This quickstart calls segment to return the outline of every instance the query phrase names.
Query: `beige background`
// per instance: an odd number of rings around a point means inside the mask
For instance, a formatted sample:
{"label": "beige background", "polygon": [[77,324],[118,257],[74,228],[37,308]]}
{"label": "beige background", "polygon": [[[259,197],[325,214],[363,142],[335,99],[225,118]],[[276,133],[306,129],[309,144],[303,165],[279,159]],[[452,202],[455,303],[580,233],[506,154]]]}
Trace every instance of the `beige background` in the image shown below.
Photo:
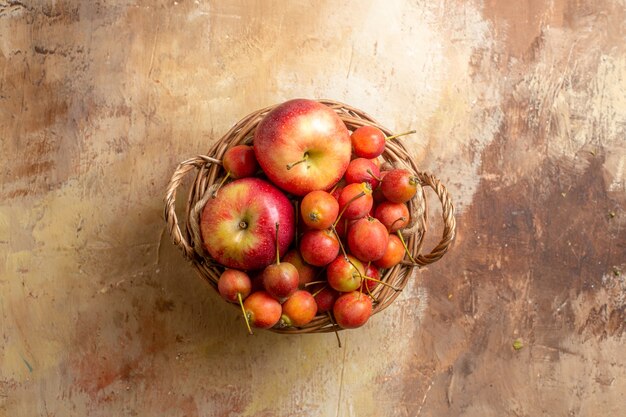
{"label": "beige background", "polygon": [[[626,387],[625,323],[626,313],[626,141],[626,5],[623,0],[427,1],[30,1],[2,0],[0,4],[0,413],[7,416],[482,416],[623,416]],[[458,209],[458,239],[445,259],[420,273],[394,304],[360,330],[342,333],[344,348],[338,349],[333,335],[284,336],[263,332],[247,337],[240,316],[201,282],[169,241],[161,215],[163,190],[177,162],[207,150],[233,123],[255,109],[294,97],[331,98],[358,106],[395,131],[417,128],[419,134],[407,141],[424,170],[437,174],[450,189]],[[515,351],[511,345],[519,338],[524,348]]]}

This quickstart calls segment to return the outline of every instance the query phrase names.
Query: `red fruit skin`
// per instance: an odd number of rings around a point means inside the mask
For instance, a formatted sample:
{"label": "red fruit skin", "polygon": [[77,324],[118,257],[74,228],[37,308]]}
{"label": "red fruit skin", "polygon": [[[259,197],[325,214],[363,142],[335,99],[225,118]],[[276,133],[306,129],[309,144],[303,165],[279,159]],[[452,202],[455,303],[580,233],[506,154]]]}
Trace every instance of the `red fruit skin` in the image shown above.
{"label": "red fruit skin", "polygon": [[[386,200],[382,191],[382,183],[379,183],[378,187],[374,188],[372,194],[374,203],[378,204]],[[381,171],[380,174],[379,178],[382,180],[387,173],[388,171]]]}
{"label": "red fruit skin", "polygon": [[383,195],[389,201],[397,203],[404,203],[408,201],[416,194],[417,188],[417,183],[412,173],[405,169],[393,169],[388,172],[383,179],[381,185]]}
{"label": "red fruit skin", "polygon": [[337,299],[333,307],[333,313],[336,321],[339,326],[345,329],[351,329],[360,327],[364,325],[372,314],[373,307],[372,300],[368,295],[361,293],[357,291],[353,291],[342,295]]}
{"label": "red fruit skin", "polygon": [[[348,184],[342,191],[339,198],[339,202],[340,214],[345,207],[341,219],[357,219],[366,216],[373,206],[373,201],[371,189],[367,183],[363,182],[364,183],[358,183]],[[362,192],[366,193],[352,201],[350,200],[360,194]]]}
{"label": "red fruit skin", "polygon": [[340,249],[339,242],[333,232],[329,230],[312,230],[307,232],[301,237],[300,244],[300,253],[305,261],[306,262],[311,265],[320,267],[328,264],[336,258]]}
{"label": "red fruit skin", "polygon": [[326,229],[330,227],[336,219],[339,211],[339,203],[330,193],[320,190],[316,190],[305,195],[300,205],[300,211],[303,222],[309,227],[315,229]]}
{"label": "red fruit skin", "polygon": [[[379,280],[381,279],[381,273],[379,268],[372,264],[368,263],[365,268],[365,276]],[[368,294],[374,290],[379,284],[378,282],[372,280],[364,279],[362,285],[362,292]]]}
{"label": "red fruit skin", "polygon": [[230,148],[226,151],[222,160],[222,163],[225,170],[230,173],[230,176],[236,179],[253,176],[259,169],[259,166],[252,146],[244,145],[237,145]]}
{"label": "red fruit skin", "polygon": [[344,176],[345,179],[348,184],[365,182],[369,183],[372,190],[376,188],[379,184],[380,172],[379,168],[369,159],[361,158],[357,158],[352,160],[348,166]]}
{"label": "red fruit skin", "polygon": [[244,302],[244,309],[251,325],[258,328],[268,329],[277,324],[281,317],[282,312],[282,308],[280,303],[268,293],[264,291],[259,291],[250,294]]}
{"label": "red fruit skin", "polygon": [[392,267],[400,263],[404,259],[405,251],[401,241],[397,235],[393,234],[389,236],[387,247],[383,256],[379,259],[373,262],[376,266],[382,269],[387,269]]}
{"label": "red fruit skin", "polygon": [[318,313],[325,313],[332,310],[334,304],[340,293],[328,286],[326,287],[316,294],[314,298],[317,304],[317,309]]}
{"label": "red fruit skin", "polygon": [[244,299],[251,293],[252,285],[249,275],[242,271],[231,269],[226,269],[221,275],[218,281],[218,291],[223,298],[228,301],[234,303],[238,303],[239,301],[238,294],[241,294],[241,298]]}
{"label": "red fruit skin", "polygon": [[298,290],[299,282],[299,277],[298,272],[295,266],[287,262],[282,262],[279,264],[272,264],[266,267],[262,274],[263,284],[266,291],[275,298],[280,301],[289,297]]}
{"label": "red fruit skin", "polygon": [[363,262],[367,262],[374,261],[381,258],[386,251],[389,234],[385,226],[378,220],[371,217],[359,219],[349,228],[347,238],[348,246],[350,250],[351,254]]}
{"label": "red fruit skin", "polygon": [[295,266],[298,271],[299,281],[299,287],[300,289],[304,288],[304,285],[310,282],[314,281],[315,277],[319,270],[315,267],[306,263],[298,250],[292,249],[284,256],[282,260],[291,264]]}
{"label": "red fruit skin", "polygon": [[360,287],[362,279],[361,278],[364,272],[364,268],[361,262],[352,255],[348,255],[349,262],[346,260],[343,255],[339,255],[327,266],[326,273],[328,283],[332,288],[340,292],[348,292],[356,290]]}
{"label": "red fruit skin", "polygon": [[[225,267],[242,270],[262,269],[273,262],[276,257],[276,223],[280,224],[278,236],[280,255],[286,252],[294,237],[295,231],[295,216],[294,209],[284,193],[266,181],[252,177],[234,180],[221,188],[215,198],[209,198],[201,214],[200,226],[203,243],[210,256]],[[246,227],[240,227],[243,221]]]}
{"label": "red fruit skin", "polygon": [[371,159],[377,157],[383,153],[385,147],[386,137],[384,133],[378,128],[371,126],[363,126],[356,129],[351,135],[351,141],[354,153],[359,157]]}
{"label": "red fruit skin", "polygon": [[317,313],[317,304],[312,294],[304,290],[298,290],[285,301],[282,305],[282,310],[281,321],[283,326],[292,326],[299,327],[310,323]]}
{"label": "red fruit skin", "polygon": [[[344,174],[351,157],[351,143],[349,130],[339,116],[329,107],[316,101],[304,99],[295,99],[280,104],[270,111],[256,127],[254,137],[254,150],[259,164],[270,180],[280,188],[298,196],[303,196],[312,190],[327,190],[336,184]],[[287,166],[301,160],[307,155],[307,160],[288,169]]]}
{"label": "red fruit skin", "polygon": [[389,233],[393,233],[405,227],[410,222],[410,214],[407,206],[403,203],[395,203],[388,201],[383,201],[375,207],[374,215],[387,229]]}

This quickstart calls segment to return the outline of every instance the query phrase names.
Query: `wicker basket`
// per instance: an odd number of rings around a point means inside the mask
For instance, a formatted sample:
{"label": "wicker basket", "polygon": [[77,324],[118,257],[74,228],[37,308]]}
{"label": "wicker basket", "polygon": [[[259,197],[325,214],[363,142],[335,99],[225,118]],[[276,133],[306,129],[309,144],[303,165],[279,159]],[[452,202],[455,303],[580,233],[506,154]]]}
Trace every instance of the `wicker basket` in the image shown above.
{"label": "wicker basket", "polygon": [[[167,187],[165,199],[165,217],[172,240],[196,269],[202,278],[206,281],[217,291],[217,282],[224,268],[211,259],[202,246],[199,228],[199,216],[213,188],[225,174],[221,164],[221,159],[228,148],[240,144],[251,144],[256,126],[275,106],[271,106],[251,113],[241,120],[213,145],[207,156],[200,155],[180,163],[176,169]],[[403,262],[390,269],[386,270],[381,280],[400,290],[404,288],[416,269],[439,260],[447,251],[455,235],[455,221],[453,204],[445,187],[433,176],[419,171],[414,160],[400,141],[392,140],[387,143],[382,157],[387,165],[409,169],[420,180],[421,184],[416,195],[408,204],[412,219],[411,224],[402,232],[408,247],[413,256],[414,264],[406,254]],[[438,196],[442,206],[443,233],[440,241],[429,253],[423,254],[421,252],[427,228],[428,209],[424,191],[424,187],[430,187]],[[393,134],[390,130],[380,125],[372,118],[361,110],[339,102],[327,100],[318,100],[336,112],[350,130],[366,125],[376,126],[389,136]],[[311,323],[301,327],[271,328],[272,331],[280,333],[315,333],[341,330],[335,323],[330,315],[318,315]],[[175,200],[177,190],[186,175],[193,170],[197,170],[194,182],[189,192],[185,217],[186,230],[182,231],[175,210]],[[394,301],[400,292],[388,286],[378,285],[372,292],[374,299],[373,315],[382,311]]]}

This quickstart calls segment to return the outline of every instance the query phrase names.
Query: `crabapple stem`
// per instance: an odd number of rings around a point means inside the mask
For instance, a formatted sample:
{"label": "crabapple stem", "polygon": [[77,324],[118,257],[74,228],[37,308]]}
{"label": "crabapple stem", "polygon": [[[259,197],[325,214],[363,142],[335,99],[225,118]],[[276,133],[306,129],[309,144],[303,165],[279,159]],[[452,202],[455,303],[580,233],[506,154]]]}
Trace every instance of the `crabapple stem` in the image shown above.
{"label": "crabapple stem", "polygon": [[416,133],[416,130],[411,130],[402,133],[386,137],[385,140],[389,140],[397,138],[403,136]]}
{"label": "crabapple stem", "polygon": [[304,283],[304,287],[307,287],[313,285],[326,283],[326,281],[319,280],[321,281],[315,281],[309,282],[305,284]]}
{"label": "crabapple stem", "polygon": [[373,281],[385,286],[386,286],[396,291],[400,291],[400,289],[390,284],[380,280],[364,275],[362,275],[363,280],[364,279]]}
{"label": "crabapple stem", "polygon": [[309,154],[306,152],[305,152],[302,159],[298,161],[286,165],[287,170],[289,170],[291,169],[298,164],[306,162],[308,160]]}
{"label": "crabapple stem", "polygon": [[337,329],[337,325],[330,312],[329,310],[327,313],[327,315],[329,319],[333,325],[333,329],[337,338],[338,346],[340,349],[342,347],[341,342]]}
{"label": "crabapple stem", "polygon": [[416,262],[410,252],[407,246],[400,230],[399,231],[398,229],[397,234],[410,260],[413,264],[416,264]]}
{"label": "crabapple stem", "polygon": [[344,247],[342,242],[339,236],[337,230],[336,232],[335,224],[333,224],[332,223],[331,228],[336,237],[343,255],[346,260],[348,260],[347,254]]}
{"label": "crabapple stem", "polygon": [[406,221],[406,217],[404,216],[402,216],[397,219],[389,226],[388,231],[392,229],[393,229],[394,224],[400,221]]}
{"label": "crabapple stem", "polygon": [[230,176],[230,171],[228,171],[221,181],[216,189],[212,194],[212,195],[213,198],[217,197],[217,194],[219,190],[226,181]]}
{"label": "crabapple stem", "polygon": [[365,196],[366,193],[362,191],[358,194],[354,196],[348,201],[339,214],[337,218],[333,224],[333,226],[336,226],[341,218],[345,211],[351,203],[361,197]]}
{"label": "crabapple stem", "polygon": [[249,334],[251,334],[252,336],[253,333],[250,326],[248,317],[245,310],[243,303],[242,297],[240,292],[237,293],[238,300],[242,310],[244,318]]}
{"label": "crabapple stem", "polygon": [[276,264],[279,265],[280,265],[279,243],[279,224],[277,221],[275,225],[276,229]]}
{"label": "crabapple stem", "polygon": [[327,287],[327,284],[324,285],[319,289],[312,294],[313,297],[317,296],[317,295]]}
{"label": "crabapple stem", "polygon": [[377,176],[373,173],[371,169],[367,169],[366,172],[370,174],[372,178],[373,178],[380,182],[381,181],[383,180]]}

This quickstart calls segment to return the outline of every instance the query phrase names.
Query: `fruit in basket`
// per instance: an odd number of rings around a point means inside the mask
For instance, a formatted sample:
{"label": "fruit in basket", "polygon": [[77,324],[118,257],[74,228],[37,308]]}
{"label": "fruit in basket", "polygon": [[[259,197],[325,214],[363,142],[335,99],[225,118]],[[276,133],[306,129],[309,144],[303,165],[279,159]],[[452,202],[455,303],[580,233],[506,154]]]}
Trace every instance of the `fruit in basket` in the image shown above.
{"label": "fruit in basket", "polygon": [[316,289],[313,293],[317,305],[317,309],[318,313],[325,313],[332,310],[334,304],[340,293],[330,287],[330,286],[326,285],[324,287]]}
{"label": "fruit in basket", "polygon": [[350,292],[358,289],[364,276],[364,268],[362,263],[353,256],[349,255],[346,257],[342,255],[338,255],[335,260],[330,263],[327,268],[326,274],[329,285],[334,289],[341,292]]}
{"label": "fruit in basket", "polygon": [[237,145],[228,149],[225,153],[222,160],[223,167],[226,171],[228,176],[236,179],[253,176],[258,170],[259,166],[252,146],[246,145]]}
{"label": "fruit in basket", "polygon": [[393,233],[405,227],[410,222],[410,214],[407,206],[403,203],[395,203],[388,201],[384,201],[377,205],[374,211],[374,216],[388,229],[389,233]]}
{"label": "fruit in basket", "polygon": [[266,115],[256,128],[254,135],[254,150],[259,164],[269,179],[280,188],[298,196],[303,196],[312,190],[327,190],[334,186],[342,177],[350,161],[351,155],[350,133],[341,118],[329,107],[316,101],[304,99],[294,99],[278,105]]}
{"label": "fruit in basket", "polygon": [[378,267],[383,269],[387,269],[392,267],[400,263],[404,259],[405,251],[403,244],[399,237],[394,234],[390,234],[388,240],[387,246],[385,252],[382,257],[373,262]]}
{"label": "fruit in basket", "polygon": [[255,327],[265,329],[271,328],[279,322],[282,312],[282,308],[280,303],[268,293],[264,291],[258,291],[250,294],[244,302],[244,310],[249,323]]}
{"label": "fruit in basket", "polygon": [[370,186],[367,182],[349,184],[343,188],[339,198],[340,218],[352,220],[366,216],[372,208],[373,204],[372,190]]}
{"label": "fruit in basket", "polygon": [[244,312],[244,316],[249,333],[252,333],[247,316],[244,309],[243,301],[251,293],[252,287],[251,281],[248,275],[242,271],[231,269],[226,269],[220,276],[218,283],[218,293],[226,300],[233,303],[239,303]]}
{"label": "fruit in basket", "polygon": [[225,185],[216,196],[208,200],[200,216],[200,229],[204,246],[214,260],[225,267],[244,270],[262,269],[274,261],[276,251],[275,224],[280,223],[280,230],[278,238],[280,254],[286,253],[294,237],[295,229],[295,219],[294,208],[283,193],[267,181],[253,177],[249,177],[236,180]]}
{"label": "fruit in basket", "polygon": [[374,261],[381,258],[385,253],[387,245],[389,234],[385,226],[377,219],[370,217],[365,217],[358,220],[349,228],[347,236],[347,243],[351,253],[362,262]]}
{"label": "fruit in basket", "polygon": [[305,261],[312,265],[321,267],[326,265],[333,261],[337,256],[340,249],[340,245],[338,240],[334,233],[328,229],[322,230],[310,230],[304,233],[301,239],[299,248],[302,256]]}
{"label": "fruit in basket", "polygon": [[312,294],[304,290],[298,290],[285,301],[282,305],[282,313],[280,321],[280,326],[302,326],[312,321],[317,312],[317,304]]}
{"label": "fruit in basket", "polygon": [[381,185],[382,193],[387,200],[397,203],[405,203],[411,199],[416,194],[418,182],[419,181],[408,169],[394,169],[389,171],[388,171],[382,180]]}
{"label": "fruit in basket", "polygon": [[380,172],[379,168],[372,160],[363,158],[356,158],[351,161],[346,171],[345,176],[346,181],[348,184],[355,183],[368,182],[373,191],[378,186],[380,177]]}
{"label": "fruit in basket", "polygon": [[300,212],[304,223],[309,227],[315,229],[326,229],[330,227],[336,219],[338,215],[339,209],[338,201],[328,192],[321,190],[315,190],[305,195],[300,205]]}
{"label": "fruit in basket", "polygon": [[267,266],[262,273],[263,284],[266,291],[275,298],[280,301],[285,300],[298,290],[299,282],[299,275],[298,271],[294,265],[288,262],[280,262],[280,256],[278,248],[278,239],[280,228],[278,223],[276,223],[276,262]]}
{"label": "fruit in basket", "polygon": [[314,281],[315,277],[318,272],[315,267],[306,263],[297,249],[293,247],[283,258],[284,262],[288,262],[296,267],[298,271],[299,281],[299,288],[303,288],[305,284]]}
{"label": "fruit in basket", "polygon": [[364,325],[372,314],[373,307],[371,298],[367,295],[358,291],[354,291],[341,295],[334,304],[333,309],[334,316],[336,321],[339,326],[345,329],[350,329],[360,327]]}

